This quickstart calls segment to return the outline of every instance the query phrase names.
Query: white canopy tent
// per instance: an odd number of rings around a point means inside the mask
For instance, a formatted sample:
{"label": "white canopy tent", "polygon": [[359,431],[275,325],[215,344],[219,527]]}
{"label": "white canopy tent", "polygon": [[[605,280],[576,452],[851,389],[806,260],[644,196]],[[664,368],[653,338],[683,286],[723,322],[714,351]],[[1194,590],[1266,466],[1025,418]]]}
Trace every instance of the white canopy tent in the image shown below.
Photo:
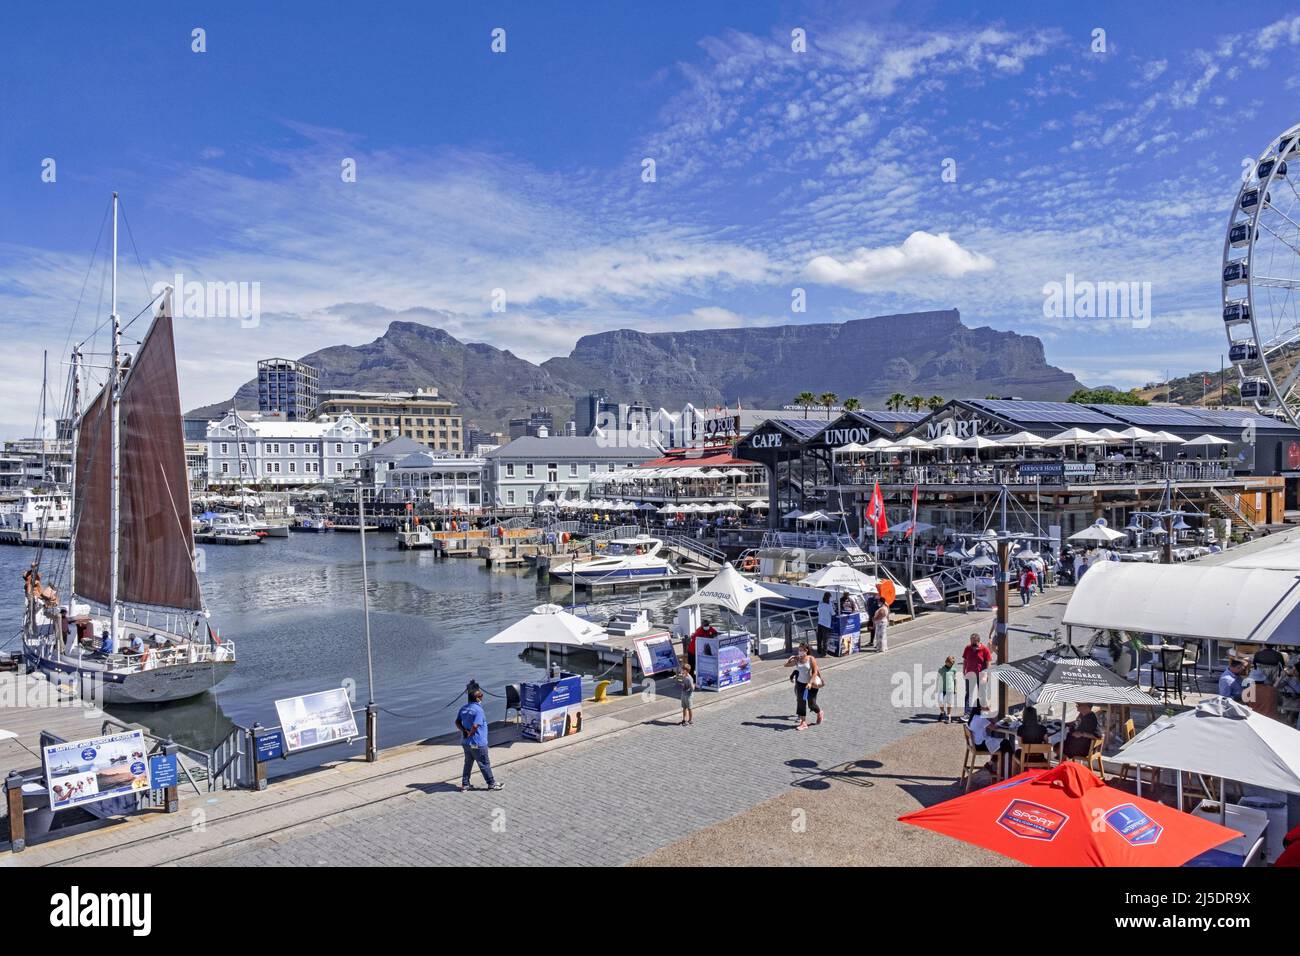
{"label": "white canopy tent", "polygon": [[485,641],[485,644],[546,644],[546,675],[550,677],[550,648],[553,644],[573,646],[589,645],[609,637],[604,629],[564,610],[560,605],[544,604],[534,608],[530,614]]}
{"label": "white canopy tent", "polygon": [[1062,620],[1065,625],[1239,643],[1296,643],[1300,638],[1300,575],[1293,571],[1184,564],[1171,565],[1102,561],[1092,566],[1076,586]]}
{"label": "white canopy tent", "polygon": [[761,639],[762,633],[761,603],[763,599],[780,599],[781,595],[744,576],[730,563],[726,563],[717,575],[679,606],[708,605],[722,607],[740,616],[750,604],[757,602],[757,636]]}

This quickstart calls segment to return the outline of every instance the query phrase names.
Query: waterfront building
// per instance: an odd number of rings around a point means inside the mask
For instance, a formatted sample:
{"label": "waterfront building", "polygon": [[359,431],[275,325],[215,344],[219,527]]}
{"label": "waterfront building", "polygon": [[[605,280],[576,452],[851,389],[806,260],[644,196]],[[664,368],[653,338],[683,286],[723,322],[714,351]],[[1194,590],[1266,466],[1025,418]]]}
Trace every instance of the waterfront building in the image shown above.
{"label": "waterfront building", "polygon": [[482,508],[484,504],[484,480],[488,467],[487,461],[481,458],[439,457],[427,449],[406,455],[384,471],[381,484],[377,490],[378,499],[382,502],[412,502],[443,510],[470,511]]}
{"label": "waterfront building", "polygon": [[193,441],[186,439],[184,445],[187,473],[190,489],[194,491],[201,491],[206,489],[208,472],[207,463],[207,454],[208,448],[206,439],[202,441]]}
{"label": "waterfront building", "polygon": [[337,389],[321,390],[315,416],[319,419],[350,415],[357,421],[368,426],[375,441],[381,441],[400,436],[422,443],[439,452],[454,455],[462,453],[465,446],[461,417],[455,413],[456,403],[439,397],[437,388],[430,387],[408,392],[377,392]]}
{"label": "waterfront building", "polygon": [[65,484],[69,482],[71,471],[71,443],[70,434],[65,437],[27,438],[6,441],[0,453],[9,460],[8,468],[12,476],[18,479],[15,483],[37,484],[48,483]]}
{"label": "waterfront building", "polygon": [[489,503],[501,508],[526,507],[542,501],[573,502],[590,497],[593,481],[662,455],[657,447],[622,444],[599,436],[523,436],[488,453],[486,459],[489,466]]}
{"label": "waterfront building", "polygon": [[372,446],[370,427],[349,414],[306,422],[278,418],[264,419],[232,410],[222,420],[210,422],[207,432],[208,483],[210,487],[257,485],[264,488],[290,488],[357,479],[363,456]]}
{"label": "waterfront building", "polygon": [[592,481],[592,497],[653,503],[661,510],[671,510],[673,505],[710,502],[716,504],[731,502],[743,509],[748,517],[754,513],[749,504],[756,501],[766,503],[769,497],[766,469],[752,461],[735,457],[728,445],[705,448],[676,448],[628,468],[602,474]]}
{"label": "waterfront building", "polygon": [[259,412],[282,412],[289,421],[305,421],[310,419],[317,405],[320,372],[316,368],[301,362],[282,358],[261,359],[258,363],[258,384]]}
{"label": "waterfront building", "polygon": [[[1010,520],[1013,530],[1031,531],[1034,523],[1050,538],[1061,540],[1104,517],[1113,528],[1124,528],[1133,511],[1149,510],[1173,481],[1184,504],[1226,527],[1247,532],[1284,521],[1284,510],[1295,507],[1300,475],[1300,428],[1252,412],[1176,406],[1139,406],[1014,400],[956,399],[929,413],[847,412],[828,423],[798,418],[771,419],[737,444],[736,456],[763,463],[768,470],[773,527],[792,509],[842,511],[854,531],[876,484],[880,484],[893,523],[910,516],[912,490],[918,488],[918,519],[939,528],[978,529],[996,521],[987,510],[1004,484],[1016,501]],[[837,450],[883,438],[890,442],[1008,438],[1024,431],[1045,440],[1072,428],[1120,434],[1131,428],[1167,433],[1179,442],[1109,440],[1105,443],[1042,447],[1009,444],[985,449],[902,450],[844,455]],[[1224,443],[1206,446],[1183,443],[1207,435]]]}

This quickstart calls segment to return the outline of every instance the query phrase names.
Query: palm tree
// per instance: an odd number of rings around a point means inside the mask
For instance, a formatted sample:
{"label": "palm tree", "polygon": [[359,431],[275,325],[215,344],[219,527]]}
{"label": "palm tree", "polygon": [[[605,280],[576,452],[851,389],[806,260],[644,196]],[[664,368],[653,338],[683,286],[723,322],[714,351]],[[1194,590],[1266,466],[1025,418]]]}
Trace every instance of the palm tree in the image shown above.
{"label": "palm tree", "polygon": [[860,400],[854,397],[850,397],[843,402],[843,407],[846,412],[853,412],[858,410],[861,408],[861,404]]}
{"label": "palm tree", "polygon": [[910,410],[914,412],[919,412],[922,407],[925,403],[925,399],[919,396],[912,396],[905,401]]}
{"label": "palm tree", "polygon": [[832,392],[824,392],[819,397],[818,403],[827,409],[827,419],[829,420],[832,408],[838,400],[838,396]]}
{"label": "palm tree", "polygon": [[805,391],[798,394],[795,400],[795,404],[804,408],[804,418],[806,419],[808,415],[808,411],[813,405],[817,403],[817,400],[813,393]]}
{"label": "palm tree", "polygon": [[887,408],[893,411],[898,411],[903,407],[907,400],[906,396],[897,392],[892,394],[886,403]]}
{"label": "palm tree", "polygon": [[926,406],[932,410],[936,410],[940,408],[944,405],[945,401],[942,396],[932,395],[926,402]]}

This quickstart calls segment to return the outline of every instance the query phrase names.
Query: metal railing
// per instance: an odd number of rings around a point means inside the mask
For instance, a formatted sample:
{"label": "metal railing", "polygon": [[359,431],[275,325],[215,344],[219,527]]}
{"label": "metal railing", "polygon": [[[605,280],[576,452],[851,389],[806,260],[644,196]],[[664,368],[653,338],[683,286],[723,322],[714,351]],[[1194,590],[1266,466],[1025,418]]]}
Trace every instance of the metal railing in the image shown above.
{"label": "metal railing", "polygon": [[[838,485],[867,486],[875,484],[947,484],[1070,485],[1156,483],[1167,481],[1230,481],[1235,475],[1232,465],[1218,462],[1193,462],[1131,463],[1098,461],[1093,470],[1059,474],[1021,473],[1021,463],[949,463],[851,466],[841,464],[836,467],[834,481]],[[1025,463],[1037,465],[1048,459]]]}
{"label": "metal railing", "polygon": [[[151,744],[150,755],[155,755],[163,752],[165,746],[170,745],[176,748],[178,775],[184,778],[197,795],[218,789],[213,773],[213,754],[182,745],[142,730],[145,740]],[[104,735],[112,730],[121,731],[131,731],[142,729],[113,718],[106,717],[101,723],[100,734]],[[151,791],[151,806],[160,798],[152,796],[157,791]],[[205,782],[205,787],[200,789],[199,782]]]}
{"label": "metal railing", "polygon": [[680,535],[669,535],[664,538],[665,545],[670,549],[686,553],[691,556],[719,567],[726,561],[726,554],[722,551],[705,544],[698,540]]}

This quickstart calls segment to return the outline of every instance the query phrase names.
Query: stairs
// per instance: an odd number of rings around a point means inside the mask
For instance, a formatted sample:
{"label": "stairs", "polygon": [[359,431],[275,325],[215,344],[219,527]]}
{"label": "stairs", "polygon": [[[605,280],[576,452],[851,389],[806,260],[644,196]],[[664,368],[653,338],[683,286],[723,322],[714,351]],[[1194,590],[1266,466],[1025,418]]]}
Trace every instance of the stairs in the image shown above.
{"label": "stairs", "polygon": [[623,637],[638,635],[650,630],[650,624],[647,611],[635,608],[624,608],[615,613],[604,625],[605,630],[612,635]]}
{"label": "stairs", "polygon": [[715,571],[721,569],[726,560],[725,553],[700,541],[680,535],[675,535],[664,538],[665,548],[688,565],[706,570]]}
{"label": "stairs", "polygon": [[1210,496],[1209,507],[1211,513],[1221,518],[1229,519],[1250,531],[1257,531],[1258,527],[1251,519],[1247,517],[1234,501],[1216,488],[1210,487],[1209,492]]}

